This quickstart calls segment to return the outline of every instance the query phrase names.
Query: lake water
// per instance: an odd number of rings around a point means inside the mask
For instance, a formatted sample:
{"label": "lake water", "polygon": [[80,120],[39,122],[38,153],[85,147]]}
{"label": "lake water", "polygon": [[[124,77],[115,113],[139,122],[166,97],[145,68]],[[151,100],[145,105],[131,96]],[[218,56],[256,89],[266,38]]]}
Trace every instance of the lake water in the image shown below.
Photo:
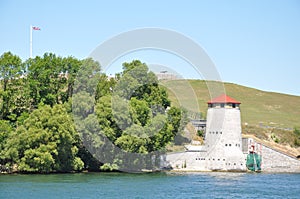
{"label": "lake water", "polygon": [[61,174],[39,175],[0,175],[0,199],[13,198],[89,198],[252,198],[300,198],[300,174],[280,174],[248,173],[165,173],[143,174],[106,173],[82,173],[78,174]]}

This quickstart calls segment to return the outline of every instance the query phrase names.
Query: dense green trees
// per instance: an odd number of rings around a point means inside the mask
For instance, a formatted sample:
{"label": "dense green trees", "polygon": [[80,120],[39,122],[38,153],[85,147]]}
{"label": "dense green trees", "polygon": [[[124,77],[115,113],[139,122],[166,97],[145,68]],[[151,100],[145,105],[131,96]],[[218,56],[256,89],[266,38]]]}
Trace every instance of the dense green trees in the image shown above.
{"label": "dense green trees", "polygon": [[72,57],[63,58],[51,53],[45,53],[42,58],[38,56],[32,59],[28,59],[23,63],[19,57],[9,52],[6,52],[0,58],[0,78],[1,82],[0,91],[1,112],[0,119],[15,121],[21,114],[26,112],[28,113],[37,108],[40,103],[52,106],[56,104],[62,104],[69,101],[72,94],[74,81],[77,73],[83,61],[77,59]]}
{"label": "dense green trees", "polygon": [[[0,92],[1,101],[1,105],[0,109],[1,109],[0,119],[8,119],[11,113],[13,113],[18,99],[20,94],[18,91],[20,87],[21,85],[22,87],[22,80],[20,80],[20,78],[24,73],[23,74],[24,71],[22,67],[23,65],[21,59],[17,56],[9,52],[3,54],[0,58],[0,70],[1,88],[2,88]],[[14,81],[11,80],[16,80]]]}
{"label": "dense green trees", "polygon": [[[7,158],[11,157],[10,162],[19,164],[19,170],[23,171],[32,172],[38,171],[39,172],[45,172],[58,171],[63,172],[83,169],[83,163],[80,158],[76,157],[78,150],[77,146],[79,142],[79,138],[76,132],[71,118],[64,107],[64,105],[55,105],[51,108],[49,105],[45,105],[32,112],[27,120],[25,120],[24,124],[18,127],[12,135],[14,139],[10,139],[7,144],[8,148],[12,149],[16,149],[16,151],[7,151]],[[13,153],[17,153],[17,156]]]}
{"label": "dense green trees", "polygon": [[[82,169],[95,170],[101,169],[106,170],[118,169],[123,164],[127,164],[120,155],[110,157],[111,161],[107,161],[104,154],[98,156],[92,150],[88,151],[85,145],[88,139],[94,148],[104,148],[106,138],[115,146],[126,152],[142,154],[147,154],[162,149],[173,140],[177,132],[181,131],[186,122],[183,111],[170,105],[166,91],[159,86],[156,76],[148,69],[147,65],[137,60],[123,64],[123,72],[110,79],[100,71],[100,64],[90,59],[81,60],[71,57],[64,58],[48,53],[23,62],[19,57],[9,52],[3,54],[0,59],[0,170],[15,170],[25,172],[60,172],[81,171]],[[75,128],[73,119],[80,122]],[[72,112],[77,114],[72,118]],[[73,84],[78,81],[82,84]],[[75,93],[75,97],[71,96]]]}
{"label": "dense green trees", "polygon": [[7,146],[7,141],[10,136],[11,136],[12,130],[13,130],[8,121],[2,120],[0,120],[0,165],[5,165],[5,164],[7,161],[6,155],[6,151],[8,147]]}
{"label": "dense green trees", "polygon": [[46,53],[43,57],[37,57],[33,59],[29,59],[26,63],[28,70],[28,77],[30,89],[30,96],[32,100],[32,106],[36,107],[40,103],[51,105],[63,103],[68,101],[69,97],[71,97],[73,89],[72,85],[73,85],[76,74],[79,69],[81,65],[80,61],[72,57],[62,58],[58,57],[54,54],[50,53]]}
{"label": "dense green trees", "polygon": [[[132,63],[123,63],[123,73],[119,75],[120,79],[116,82],[112,83],[107,78],[103,78],[110,86],[102,87],[102,92],[107,94],[98,99],[96,106],[96,113],[100,123],[100,127],[105,136],[107,137],[117,146],[128,152],[146,153],[161,149],[173,140],[179,129],[182,116],[182,112],[177,108],[173,107],[167,110],[170,105],[170,101],[168,100],[166,91],[158,85],[158,81],[154,73],[150,72],[146,65],[135,59]],[[114,92],[109,91],[113,88]]]}
{"label": "dense green trees", "polygon": [[[99,96],[96,102],[95,111],[99,124],[97,131],[92,130],[88,133],[84,133],[95,140],[95,136],[99,138],[99,147],[95,149],[99,151],[104,144],[103,135],[111,141],[114,145],[127,152],[131,153],[149,154],[157,151],[161,151],[166,145],[173,141],[176,135],[186,123],[183,112],[178,108],[170,107],[170,102],[166,92],[163,88],[159,86],[158,81],[154,73],[150,72],[146,65],[137,60],[135,60],[130,63],[123,63],[123,73],[118,75],[118,79],[113,81],[103,75],[98,86],[101,85],[101,93],[106,93]],[[117,149],[113,148],[109,151],[110,156],[117,156],[109,160],[111,165],[116,165],[124,169],[129,169],[123,167],[128,167],[140,169],[143,164],[146,168],[148,163],[140,160],[143,159],[151,159],[150,155],[146,157],[132,155],[129,157],[125,155],[115,154]],[[86,129],[89,128],[91,122],[92,114],[84,118]],[[126,160],[134,156],[134,158],[129,161]],[[102,134],[98,137],[98,131]],[[107,150],[101,150],[107,154]]]}

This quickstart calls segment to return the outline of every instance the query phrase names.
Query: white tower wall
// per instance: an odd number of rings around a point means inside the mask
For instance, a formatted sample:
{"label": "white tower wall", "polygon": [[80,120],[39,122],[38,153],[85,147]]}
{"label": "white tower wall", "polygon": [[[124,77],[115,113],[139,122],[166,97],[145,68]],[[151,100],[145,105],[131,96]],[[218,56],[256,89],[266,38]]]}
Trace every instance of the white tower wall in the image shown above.
{"label": "white tower wall", "polygon": [[205,144],[207,152],[208,165],[208,169],[213,170],[246,170],[245,161],[242,149],[241,121],[239,108],[209,108],[207,113],[207,117],[206,138]]}

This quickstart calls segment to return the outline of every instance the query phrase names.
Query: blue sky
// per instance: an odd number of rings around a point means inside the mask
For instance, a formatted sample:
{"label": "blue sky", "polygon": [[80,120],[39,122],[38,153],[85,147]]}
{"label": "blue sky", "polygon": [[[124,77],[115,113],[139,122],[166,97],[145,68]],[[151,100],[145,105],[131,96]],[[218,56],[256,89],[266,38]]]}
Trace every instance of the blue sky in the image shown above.
{"label": "blue sky", "polygon": [[[71,55],[81,59],[86,57],[100,44],[110,38],[123,32],[144,27],[157,27],[176,31],[192,39],[202,47],[213,61],[223,81],[235,83],[268,91],[280,92],[300,96],[300,1],[280,1],[276,0],[268,1],[177,1],[129,1],[47,1],[29,0],[25,1],[1,0],[0,5],[0,25],[1,29],[0,46],[0,54],[10,51],[18,55],[24,60],[29,57],[29,28],[31,24],[40,27],[42,31],[33,31],[33,56],[41,55],[45,52],[53,52],[62,56]],[[117,71],[122,61],[129,61],[134,58],[139,59],[147,63],[157,63],[171,66],[186,78],[201,78],[196,76],[193,70],[187,70],[189,64],[173,55],[161,52],[144,51],[132,53],[119,59],[113,64],[116,68],[109,72]]]}

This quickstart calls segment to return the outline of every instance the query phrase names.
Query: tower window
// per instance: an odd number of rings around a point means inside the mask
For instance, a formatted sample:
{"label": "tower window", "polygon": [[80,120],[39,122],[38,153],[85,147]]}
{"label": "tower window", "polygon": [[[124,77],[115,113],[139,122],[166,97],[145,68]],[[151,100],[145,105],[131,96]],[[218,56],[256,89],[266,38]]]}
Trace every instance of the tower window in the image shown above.
{"label": "tower window", "polygon": [[227,146],[227,144],[224,145]]}
{"label": "tower window", "polygon": [[224,108],[225,106],[225,104],[223,103],[221,103],[221,108]]}
{"label": "tower window", "polygon": [[228,145],[231,146],[231,144]]}

